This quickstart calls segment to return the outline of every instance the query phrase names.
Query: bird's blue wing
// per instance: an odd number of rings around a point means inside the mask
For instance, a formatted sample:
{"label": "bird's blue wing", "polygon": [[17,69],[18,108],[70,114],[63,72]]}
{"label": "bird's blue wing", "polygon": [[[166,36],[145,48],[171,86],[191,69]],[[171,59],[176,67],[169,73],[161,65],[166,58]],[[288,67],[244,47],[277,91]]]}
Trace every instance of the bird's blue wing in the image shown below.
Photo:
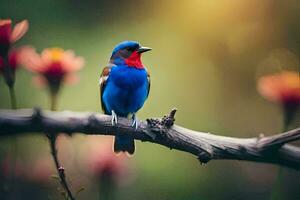
{"label": "bird's blue wing", "polygon": [[146,70],[147,74],[148,87],[147,96],[148,97],[149,96],[151,83],[150,76],[150,72],[149,74],[148,70]]}
{"label": "bird's blue wing", "polygon": [[110,74],[111,68],[115,65],[109,65],[105,67],[102,72],[99,80],[100,91],[100,95],[101,105],[102,109],[105,114],[107,114],[110,112],[107,109],[103,100],[103,94],[106,86],[106,82]]}

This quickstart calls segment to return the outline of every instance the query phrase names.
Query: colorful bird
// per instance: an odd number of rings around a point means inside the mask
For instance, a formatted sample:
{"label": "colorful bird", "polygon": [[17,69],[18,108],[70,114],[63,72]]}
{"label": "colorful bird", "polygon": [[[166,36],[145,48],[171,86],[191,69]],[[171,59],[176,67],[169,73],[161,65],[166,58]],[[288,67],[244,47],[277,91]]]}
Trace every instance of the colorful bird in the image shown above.
{"label": "colorful bird", "polygon": [[[136,116],[136,113],[143,105],[148,96],[150,89],[150,78],[149,74],[141,61],[141,54],[152,49],[150,48],[141,46],[138,42],[132,41],[124,41],[116,46],[113,51],[108,65],[103,70],[100,79],[100,85],[101,105],[104,112],[106,114],[112,115],[112,125],[116,125],[119,117],[127,117],[132,114],[132,126],[136,128],[138,127],[138,120]],[[121,152],[128,152],[129,154],[133,154],[135,150],[134,139],[130,136],[125,135],[121,136],[116,136],[114,143],[114,150],[116,153]]]}

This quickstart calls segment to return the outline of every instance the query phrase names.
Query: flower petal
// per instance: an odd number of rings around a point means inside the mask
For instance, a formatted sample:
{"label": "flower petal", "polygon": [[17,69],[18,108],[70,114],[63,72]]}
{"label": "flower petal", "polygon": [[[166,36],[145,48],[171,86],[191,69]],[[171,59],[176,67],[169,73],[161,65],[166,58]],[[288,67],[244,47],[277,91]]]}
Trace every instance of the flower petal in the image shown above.
{"label": "flower petal", "polygon": [[258,84],[258,90],[261,95],[267,99],[278,103],[290,103],[288,102],[300,103],[300,76],[299,72],[285,71],[282,72],[277,74],[266,76],[263,77],[259,79]]}
{"label": "flower petal", "polygon": [[24,20],[22,21],[15,25],[15,26],[11,34],[10,38],[10,42],[15,42],[21,38],[28,30],[29,26],[29,24],[27,20]]}
{"label": "flower petal", "polygon": [[0,19],[0,27],[8,24],[11,25],[12,22],[11,19]]}
{"label": "flower petal", "polygon": [[79,81],[79,77],[74,74],[67,74],[64,78],[65,83],[68,84],[73,85]]}
{"label": "flower petal", "polygon": [[36,87],[41,88],[45,87],[47,85],[47,81],[43,76],[37,75],[39,76],[35,76],[32,78],[32,82]]}
{"label": "flower petal", "polygon": [[[14,49],[10,50],[8,57],[9,55],[9,67],[14,70],[16,70],[19,64],[19,49]],[[2,57],[0,55],[0,71],[3,70],[4,66],[4,61]]]}
{"label": "flower petal", "polygon": [[18,66],[19,62],[19,49],[12,49],[11,51],[10,49],[9,56],[9,65],[12,69],[16,70]]}
{"label": "flower petal", "polygon": [[72,72],[74,72],[80,70],[84,65],[84,59],[81,57],[76,57],[73,51],[72,50],[69,50],[65,51],[62,61],[64,70],[69,73]]}
{"label": "flower petal", "polygon": [[0,20],[0,45],[8,45],[10,41],[11,29],[11,23],[12,23],[10,19],[3,19],[5,20]]}
{"label": "flower petal", "polygon": [[19,63],[23,65],[27,70],[34,72],[39,72],[43,71],[44,67],[42,60],[40,56],[35,50],[35,49],[29,46],[25,46],[20,49],[20,52],[18,56]]}

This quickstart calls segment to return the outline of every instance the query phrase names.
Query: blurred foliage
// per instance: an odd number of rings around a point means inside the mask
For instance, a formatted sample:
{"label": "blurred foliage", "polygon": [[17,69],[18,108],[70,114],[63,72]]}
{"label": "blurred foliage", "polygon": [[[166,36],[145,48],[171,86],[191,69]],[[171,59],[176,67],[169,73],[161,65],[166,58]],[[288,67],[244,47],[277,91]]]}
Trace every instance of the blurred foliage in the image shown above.
{"label": "blurred foliage", "polygon": [[[139,114],[139,118],[158,117],[168,112],[173,106],[178,108],[176,123],[192,129],[226,135],[241,137],[254,137],[260,133],[275,134],[281,130],[282,122],[282,113],[279,107],[263,99],[256,91],[256,81],[261,75],[283,69],[290,70],[299,70],[300,36],[300,3],[296,0],[251,0],[187,1],[155,0],[149,1],[59,0],[1,0],[0,18],[12,18],[15,22],[27,18],[30,23],[30,30],[17,45],[30,44],[40,50],[49,47],[57,46],[66,49],[72,49],[86,60],[86,66],[79,74],[81,78],[80,82],[74,86],[65,86],[61,92],[58,105],[59,110],[90,111],[100,112],[98,80],[102,68],[108,61],[112,48],[122,40],[136,40],[147,46],[153,47],[153,51],[144,55],[143,60],[151,74],[151,90],[149,98]],[[130,184],[121,185],[115,198],[122,199],[202,199],[207,200],[230,199],[268,199],[273,184],[276,178],[277,166],[235,161],[213,161],[204,166],[200,166],[196,159],[192,156],[152,144],[137,142],[137,154],[128,160],[135,173]],[[72,147],[72,159],[68,156],[62,160],[68,177],[74,185],[74,192],[83,186],[87,188],[78,195],[78,199],[97,199],[97,186],[84,176],[84,169],[68,171],[80,160],[76,159],[79,149],[88,136],[80,135],[67,139]],[[28,162],[35,157],[41,157],[49,152],[47,141],[43,136],[23,136],[17,138],[17,157],[14,153],[11,139],[1,139],[1,154],[10,153],[22,163]],[[38,106],[49,109],[48,91],[35,88],[31,81],[32,75],[21,69],[17,74],[16,90],[19,108]],[[31,199],[57,199],[56,182],[49,179],[48,184],[43,185],[18,182],[15,194],[26,195],[29,190]],[[284,168],[283,189],[286,199],[300,199],[299,183],[300,173]],[[9,108],[9,96],[8,91],[1,77],[0,92],[0,108]],[[299,114],[293,123],[293,127],[300,126]],[[59,153],[63,152],[66,148],[60,148]]]}

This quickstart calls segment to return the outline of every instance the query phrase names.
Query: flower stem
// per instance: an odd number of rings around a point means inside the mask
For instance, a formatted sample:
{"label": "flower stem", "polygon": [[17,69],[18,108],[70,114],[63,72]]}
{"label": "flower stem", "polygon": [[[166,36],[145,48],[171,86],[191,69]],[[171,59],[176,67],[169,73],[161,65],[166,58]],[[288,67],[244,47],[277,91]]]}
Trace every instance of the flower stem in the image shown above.
{"label": "flower stem", "polygon": [[5,82],[7,85],[8,86],[10,95],[11,109],[16,109],[16,98],[14,89],[15,79],[15,72],[11,67],[9,63],[9,60],[8,55],[5,55],[3,60],[4,64],[4,76]]}
{"label": "flower stem", "polygon": [[[56,146],[56,142],[57,134],[54,133],[46,134],[49,140],[51,152],[52,157],[55,164],[55,167],[59,176],[61,186],[63,187],[67,194],[69,199],[71,200],[75,200],[75,198],[72,193],[68,184],[66,180],[66,176],[63,168],[58,159],[57,151]],[[50,107],[52,111],[55,111],[57,108],[57,94],[51,94],[50,99],[51,97]]]}
{"label": "flower stem", "polygon": [[[283,197],[282,183],[283,179],[283,174],[284,170],[283,167],[280,166],[278,170],[276,179],[274,185],[273,183],[273,187],[271,195],[271,200],[281,200]],[[285,105],[284,104],[283,111],[283,125],[282,132],[286,132],[287,131],[293,117],[294,111],[295,110],[291,109],[291,106]]]}
{"label": "flower stem", "polygon": [[102,174],[98,182],[99,184],[98,183],[99,189],[98,187],[99,196],[99,200],[115,200],[116,198],[116,183],[114,181],[112,176],[104,173],[105,174]]}
{"label": "flower stem", "polygon": [[282,184],[283,172],[283,168],[280,166],[278,170],[276,178],[274,184],[273,182],[271,197],[270,199],[273,200],[281,200],[283,196],[282,191],[282,186],[281,182]]}
{"label": "flower stem", "polygon": [[9,86],[10,99],[11,105],[11,109],[17,109],[16,97],[15,93],[14,86]]}
{"label": "flower stem", "polygon": [[57,94],[51,94],[50,96],[51,100],[50,105],[50,110],[55,111],[57,110]]}
{"label": "flower stem", "polygon": [[[11,109],[15,109],[17,108],[16,97],[14,88],[15,80],[15,72],[11,67],[9,63],[9,57],[7,53],[4,57],[3,61],[4,63],[4,69],[3,73],[5,82],[8,87],[10,96],[10,101]],[[11,148],[11,153],[16,156],[15,157],[10,163],[13,168],[11,176],[12,176],[10,181],[9,179],[9,184],[10,184],[12,188],[11,187],[12,192],[14,192],[16,188],[16,173],[17,165],[18,153],[17,136],[14,136],[10,142]]]}

